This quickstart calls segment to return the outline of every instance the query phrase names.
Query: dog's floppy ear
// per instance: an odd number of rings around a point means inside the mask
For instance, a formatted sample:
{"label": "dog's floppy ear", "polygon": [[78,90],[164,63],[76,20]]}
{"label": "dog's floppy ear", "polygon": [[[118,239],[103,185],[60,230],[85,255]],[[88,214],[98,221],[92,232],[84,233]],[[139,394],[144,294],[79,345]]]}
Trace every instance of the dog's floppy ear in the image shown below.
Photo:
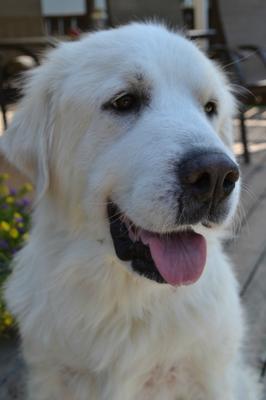
{"label": "dog's floppy ear", "polygon": [[17,166],[34,184],[37,192],[37,196],[41,197],[48,187],[49,183],[49,171],[48,162],[49,150],[53,126],[53,107],[52,94],[49,88],[49,75],[46,70],[45,65],[35,69],[30,76],[25,90],[25,94],[21,102],[10,126],[4,133],[0,141],[0,148],[10,162]]}

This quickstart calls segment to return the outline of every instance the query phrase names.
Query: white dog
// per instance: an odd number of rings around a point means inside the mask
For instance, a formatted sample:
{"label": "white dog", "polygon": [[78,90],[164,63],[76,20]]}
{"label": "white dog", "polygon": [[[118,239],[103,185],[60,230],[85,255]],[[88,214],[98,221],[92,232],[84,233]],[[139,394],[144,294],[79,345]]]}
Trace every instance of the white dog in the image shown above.
{"label": "white dog", "polygon": [[241,348],[244,325],[236,281],[229,262],[222,252],[220,241],[236,210],[239,194],[239,171],[232,152],[231,118],[234,110],[234,101],[222,72],[187,39],[156,24],[132,24],[117,29],[90,34],[78,42],[63,44],[49,54],[47,61],[34,71],[19,110],[1,145],[8,158],[30,177],[36,185],[37,199],[29,242],[16,258],[16,267],[6,289],[7,304],[18,319],[23,343],[23,351],[29,370],[28,399],[36,400],[258,400],[257,386],[243,360]]}

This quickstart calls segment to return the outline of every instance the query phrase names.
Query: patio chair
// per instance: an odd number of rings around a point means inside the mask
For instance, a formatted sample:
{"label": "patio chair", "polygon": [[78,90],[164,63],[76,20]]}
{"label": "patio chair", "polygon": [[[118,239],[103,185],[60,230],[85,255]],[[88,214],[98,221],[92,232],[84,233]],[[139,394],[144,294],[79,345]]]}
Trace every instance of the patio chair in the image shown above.
{"label": "patio chair", "polygon": [[36,37],[44,35],[43,21],[41,13],[41,6],[40,1],[32,0],[0,0],[0,39],[5,38],[28,37]]}
{"label": "patio chair", "polygon": [[[2,113],[4,126],[7,127],[7,120],[6,116],[7,108],[18,100],[20,96],[20,85],[16,79],[21,76],[24,71],[39,64],[38,47],[34,42],[35,39],[45,37],[40,2],[35,0],[0,0],[0,106]],[[30,42],[34,43],[31,46]]]}
{"label": "patio chair", "polygon": [[239,90],[239,99],[242,105],[239,116],[240,122],[241,135],[244,151],[244,159],[247,164],[250,158],[247,140],[247,132],[245,122],[245,111],[251,106],[266,106],[266,4],[265,0],[211,0],[211,21],[217,32],[215,43],[212,44],[212,52],[213,56],[223,61],[227,70],[231,72],[235,82],[245,90]]}
{"label": "patio chair", "polygon": [[160,20],[165,21],[171,26],[176,27],[177,25],[181,26],[183,25],[182,21],[180,3],[178,0],[167,0],[163,1],[159,0],[107,0],[107,8],[108,24],[113,27],[122,24],[132,21],[142,20],[149,19],[156,19]]}
{"label": "patio chair", "polygon": [[[5,130],[7,127],[7,116],[6,116],[8,107],[15,103],[19,100],[21,96],[21,92],[23,84],[22,75],[29,69],[39,64],[36,57],[26,51],[21,50],[21,57],[19,54],[19,50],[16,51],[16,56],[13,56],[7,60],[2,54],[0,45],[0,108],[2,113],[3,123]],[[1,58],[5,60],[1,62]]]}

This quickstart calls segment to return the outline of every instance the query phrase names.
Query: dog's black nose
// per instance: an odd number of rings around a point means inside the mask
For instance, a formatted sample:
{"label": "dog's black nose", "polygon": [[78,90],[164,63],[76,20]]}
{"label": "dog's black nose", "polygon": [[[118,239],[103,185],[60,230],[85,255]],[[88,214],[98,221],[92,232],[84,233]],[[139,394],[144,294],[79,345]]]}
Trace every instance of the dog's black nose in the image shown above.
{"label": "dog's black nose", "polygon": [[239,170],[236,164],[225,154],[217,152],[213,152],[201,153],[192,153],[185,158],[179,166],[178,171],[179,179],[187,196],[192,196],[194,200],[200,203],[211,203],[215,205],[219,204],[224,199],[232,192],[239,177]]}

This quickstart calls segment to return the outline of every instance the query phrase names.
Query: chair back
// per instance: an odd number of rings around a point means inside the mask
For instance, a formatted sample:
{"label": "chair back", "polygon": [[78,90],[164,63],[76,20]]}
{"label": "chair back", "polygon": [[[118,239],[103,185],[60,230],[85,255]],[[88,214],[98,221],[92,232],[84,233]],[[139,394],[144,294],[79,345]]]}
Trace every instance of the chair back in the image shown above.
{"label": "chair back", "polygon": [[[266,0],[212,0],[213,18],[213,25],[218,31],[218,38],[219,42],[225,44],[228,48],[235,49],[239,46],[248,45],[253,45],[266,48]],[[251,83],[266,78],[265,67],[258,57],[250,57],[247,53],[245,58],[241,64],[247,83]]]}
{"label": "chair back", "polygon": [[0,0],[0,38],[3,39],[9,38],[30,37],[37,37],[44,36],[44,27],[43,20],[41,12],[41,6],[40,1],[32,0]]}
{"label": "chair back", "polygon": [[107,0],[107,5],[108,21],[110,26],[115,26],[133,21],[156,20],[165,22],[172,27],[181,26],[182,24],[180,1],[176,0]]}
{"label": "chair back", "polygon": [[255,45],[259,46],[266,47],[266,0],[214,0],[213,3],[217,2],[217,7],[223,27],[225,38],[228,44],[233,47],[245,44]]}

